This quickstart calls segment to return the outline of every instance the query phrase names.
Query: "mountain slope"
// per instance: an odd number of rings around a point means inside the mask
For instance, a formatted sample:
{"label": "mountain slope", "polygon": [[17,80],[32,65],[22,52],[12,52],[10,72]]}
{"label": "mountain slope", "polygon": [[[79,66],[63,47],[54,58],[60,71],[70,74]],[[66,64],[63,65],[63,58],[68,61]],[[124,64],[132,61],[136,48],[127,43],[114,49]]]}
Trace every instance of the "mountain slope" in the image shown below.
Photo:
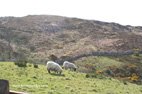
{"label": "mountain slope", "polygon": [[[110,23],[92,20],[87,20],[75,18],[70,18],[58,16],[46,15],[28,15],[30,16],[20,17],[1,17],[0,20],[0,42],[4,45],[8,45],[9,41],[11,45],[12,52],[16,52],[18,48],[21,48],[25,50],[29,53],[30,53],[30,58],[38,58],[42,59],[44,58],[48,58],[49,55],[54,54],[58,56],[58,57],[65,56],[71,56],[77,54],[87,53],[91,51],[101,50],[102,51],[121,51],[137,49],[142,50],[142,27],[138,26],[139,27],[127,26],[123,26],[119,24],[115,23]],[[5,51],[9,48],[3,47],[5,46],[0,46],[0,49],[4,50],[3,51],[2,53],[6,53]],[[11,33],[7,34],[3,34],[4,31],[8,31]],[[7,40],[10,36],[10,41]]]}

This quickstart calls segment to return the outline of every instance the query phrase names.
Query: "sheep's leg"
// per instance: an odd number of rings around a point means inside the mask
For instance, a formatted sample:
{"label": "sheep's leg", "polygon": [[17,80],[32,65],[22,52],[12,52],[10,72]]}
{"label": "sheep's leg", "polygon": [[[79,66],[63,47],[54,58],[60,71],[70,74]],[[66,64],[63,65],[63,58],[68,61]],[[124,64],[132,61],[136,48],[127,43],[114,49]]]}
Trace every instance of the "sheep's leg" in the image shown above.
{"label": "sheep's leg", "polygon": [[72,71],[73,71],[72,68],[68,68]]}
{"label": "sheep's leg", "polygon": [[51,69],[48,69],[48,73],[51,73],[50,70]]}
{"label": "sheep's leg", "polygon": [[61,75],[61,72],[58,73]]}
{"label": "sheep's leg", "polygon": [[55,70],[54,72],[57,73],[59,72]]}
{"label": "sheep's leg", "polygon": [[56,73],[58,74],[59,73],[56,69]]}
{"label": "sheep's leg", "polygon": [[69,68],[65,67],[63,68],[66,70]]}
{"label": "sheep's leg", "polygon": [[76,68],[74,68],[74,71],[76,71]]}
{"label": "sheep's leg", "polygon": [[58,71],[55,72],[58,74]]}

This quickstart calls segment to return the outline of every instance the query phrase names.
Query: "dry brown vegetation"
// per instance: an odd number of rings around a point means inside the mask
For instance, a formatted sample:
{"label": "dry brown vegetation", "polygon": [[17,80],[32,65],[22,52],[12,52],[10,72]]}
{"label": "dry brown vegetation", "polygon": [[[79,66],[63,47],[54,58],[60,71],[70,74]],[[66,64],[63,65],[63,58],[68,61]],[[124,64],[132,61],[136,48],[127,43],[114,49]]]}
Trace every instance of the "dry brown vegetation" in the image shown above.
{"label": "dry brown vegetation", "polygon": [[[16,52],[18,48],[22,48],[26,50],[26,51],[30,53],[30,58],[37,58],[41,59],[48,58],[49,55],[54,54],[58,56],[58,57],[65,56],[71,56],[79,54],[87,53],[91,51],[98,51],[96,50],[105,51],[119,51],[137,49],[141,50],[142,48],[142,40],[141,42],[142,36],[142,31],[141,27],[125,26],[120,25],[115,23],[109,23],[97,21],[90,20],[86,20],[74,18],[69,18],[57,16],[41,15],[28,15],[30,16],[20,17],[4,17],[0,18],[0,28],[5,28],[0,30],[0,42],[1,44],[0,49],[1,53],[7,53],[1,51],[6,51],[8,43],[8,42],[7,38],[10,37],[10,44],[12,48],[12,52]],[[9,35],[4,36],[2,32],[2,30],[6,30],[5,31],[9,30],[10,27],[10,35],[8,36]]]}

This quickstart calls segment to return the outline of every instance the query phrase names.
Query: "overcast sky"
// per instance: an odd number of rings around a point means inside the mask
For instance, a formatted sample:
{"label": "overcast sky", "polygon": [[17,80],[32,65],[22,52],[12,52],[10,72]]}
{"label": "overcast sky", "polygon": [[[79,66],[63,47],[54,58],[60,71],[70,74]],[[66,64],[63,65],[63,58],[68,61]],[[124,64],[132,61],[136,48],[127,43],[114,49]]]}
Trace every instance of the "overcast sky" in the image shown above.
{"label": "overcast sky", "polygon": [[29,15],[38,15],[42,14],[49,15],[57,15],[70,17],[74,17],[86,19],[91,19],[109,22],[114,22],[119,23],[125,25],[131,25],[138,26],[136,25],[142,26],[142,0],[0,0],[0,16],[15,16],[19,17]]}

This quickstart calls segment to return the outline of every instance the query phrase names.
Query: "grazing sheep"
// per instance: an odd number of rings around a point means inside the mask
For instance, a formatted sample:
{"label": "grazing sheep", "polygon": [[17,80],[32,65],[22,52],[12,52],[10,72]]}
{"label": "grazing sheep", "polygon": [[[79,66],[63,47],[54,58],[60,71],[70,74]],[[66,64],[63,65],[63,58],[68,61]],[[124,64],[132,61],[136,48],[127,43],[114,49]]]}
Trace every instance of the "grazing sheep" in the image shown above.
{"label": "grazing sheep", "polygon": [[49,73],[51,72],[49,71],[53,71],[58,73],[61,74],[63,69],[62,68],[60,65],[52,61],[48,61],[46,66]]}
{"label": "grazing sheep", "polygon": [[66,60],[63,64],[63,68],[66,69],[68,69],[76,71],[77,67],[76,65],[67,61]]}

